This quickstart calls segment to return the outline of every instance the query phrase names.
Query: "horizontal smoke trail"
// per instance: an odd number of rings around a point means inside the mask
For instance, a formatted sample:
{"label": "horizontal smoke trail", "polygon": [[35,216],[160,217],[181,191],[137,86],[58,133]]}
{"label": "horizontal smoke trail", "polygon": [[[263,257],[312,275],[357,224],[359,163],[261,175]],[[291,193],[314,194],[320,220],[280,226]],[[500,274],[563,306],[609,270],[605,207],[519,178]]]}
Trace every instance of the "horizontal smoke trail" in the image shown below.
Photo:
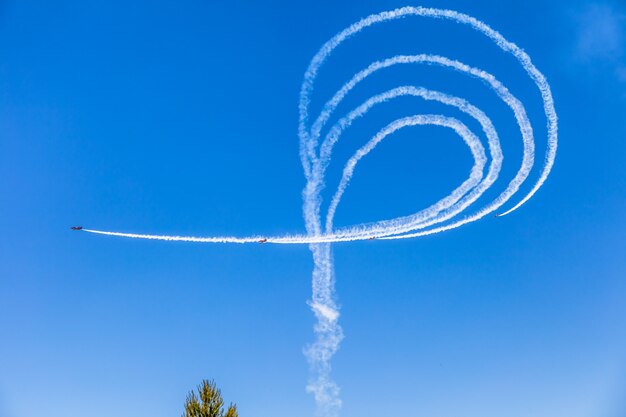
{"label": "horizontal smoke trail", "polygon": [[[533,167],[535,149],[533,129],[522,102],[491,74],[452,59],[436,55],[399,55],[375,62],[357,73],[336,92],[309,127],[309,108],[318,71],[327,59],[340,44],[372,25],[410,16],[420,16],[447,20],[467,26],[491,39],[499,48],[516,58],[540,92],[547,122],[547,151],[539,177],[530,191],[509,209],[498,215],[503,216],[516,210],[529,200],[545,182],[554,164],[557,148],[557,117],[550,88],[544,76],[533,64],[529,56],[515,44],[508,41],[498,32],[479,20],[456,11],[418,7],[406,7],[371,15],[353,24],[326,42],[313,58],[306,71],[300,93],[299,110],[300,155],[307,183],[303,191],[303,212],[307,234],[299,235],[235,237],[231,236],[198,237],[137,234],[84,229],[85,232],[121,237],[156,240],[210,243],[246,243],[308,244],[313,256],[312,298],[309,304],[317,319],[315,327],[316,340],[305,352],[314,375],[306,389],[314,395],[320,417],[337,417],[341,404],[338,385],[331,379],[331,359],[338,349],[344,333],[338,323],[339,311],[334,288],[335,279],[331,243],[373,239],[404,239],[444,232],[478,220],[499,209],[513,197],[527,179]],[[470,149],[474,163],[468,178],[447,196],[429,207],[407,216],[335,229],[333,223],[336,210],[360,160],[373,151],[380,142],[400,129],[419,125],[436,125],[454,130]],[[327,123],[343,99],[361,82],[374,73],[396,65],[427,64],[458,72],[482,81],[512,111],[522,136],[523,154],[520,167],[503,192],[483,207],[464,217],[458,217],[477,201],[497,180],[503,164],[503,157],[498,135],[491,121],[483,111],[461,98],[415,86],[401,86],[371,97],[336,122],[319,143]],[[478,136],[457,119],[433,114],[414,115],[393,121],[362,146],[346,163],[340,183],[330,202],[324,225],[321,219],[321,192],[325,185],[325,172],[331,161],[332,150],[346,129],[376,106],[399,97],[409,96],[434,101],[458,109],[478,122],[487,140],[486,151]]]}

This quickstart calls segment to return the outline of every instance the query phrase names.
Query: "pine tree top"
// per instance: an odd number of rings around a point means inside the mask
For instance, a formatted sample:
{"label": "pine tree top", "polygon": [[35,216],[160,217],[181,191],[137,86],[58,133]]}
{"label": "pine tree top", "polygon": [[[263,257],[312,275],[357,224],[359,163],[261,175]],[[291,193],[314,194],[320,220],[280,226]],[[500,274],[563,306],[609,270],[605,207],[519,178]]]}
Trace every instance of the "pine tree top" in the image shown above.
{"label": "pine tree top", "polygon": [[187,397],[185,404],[185,411],[181,417],[238,417],[238,413],[235,404],[231,403],[224,413],[224,402],[220,391],[217,387],[214,381],[204,380],[197,388],[198,395],[192,390]]}

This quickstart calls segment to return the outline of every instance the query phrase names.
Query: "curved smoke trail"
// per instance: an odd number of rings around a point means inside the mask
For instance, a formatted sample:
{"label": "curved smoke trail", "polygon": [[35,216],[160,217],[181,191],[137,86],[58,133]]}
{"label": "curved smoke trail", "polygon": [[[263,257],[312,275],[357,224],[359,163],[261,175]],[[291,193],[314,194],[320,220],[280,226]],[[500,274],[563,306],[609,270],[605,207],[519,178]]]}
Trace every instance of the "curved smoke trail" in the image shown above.
{"label": "curved smoke trail", "polygon": [[[300,94],[299,111],[300,155],[307,183],[303,191],[303,209],[307,235],[232,237],[197,237],[136,234],[83,229],[87,232],[122,237],[174,241],[217,243],[243,243],[264,242],[282,244],[308,244],[314,259],[312,299],[310,305],[317,319],[315,327],[316,341],[305,350],[314,374],[307,388],[314,395],[320,416],[337,416],[341,404],[338,387],[330,377],[331,361],[344,335],[338,323],[339,311],[335,298],[334,273],[331,243],[371,239],[402,239],[443,232],[477,220],[499,209],[517,193],[533,169],[535,148],[533,130],[522,102],[491,74],[458,61],[437,55],[399,55],[373,63],[355,75],[326,103],[317,118],[310,124],[309,105],[318,72],[326,60],[341,43],[372,25],[409,16],[417,16],[446,19],[469,27],[491,39],[499,48],[515,57],[538,88],[542,98],[547,124],[547,150],[539,178],[530,191],[509,209],[498,215],[503,216],[516,210],[533,196],[546,180],[553,166],[557,148],[557,118],[549,85],[524,51],[484,23],[472,17],[455,11],[418,7],[406,7],[371,15],[348,27],[326,42],[313,58],[305,74]],[[419,125],[435,125],[450,129],[457,133],[468,147],[474,159],[474,164],[467,179],[447,196],[429,207],[408,216],[336,229],[332,226],[335,212],[360,160],[388,136],[401,129]],[[464,217],[458,217],[481,197],[497,180],[503,161],[499,138],[493,124],[483,111],[461,98],[415,86],[401,86],[371,97],[335,123],[322,140],[322,132],[337,107],[352,89],[372,74],[395,65],[428,64],[453,70],[481,80],[511,109],[519,127],[523,144],[523,157],[518,171],[503,192],[492,201]],[[340,183],[332,199],[324,221],[321,216],[321,191],[325,186],[324,178],[334,146],[346,128],[377,105],[402,96],[412,96],[454,107],[478,122],[486,139],[486,149],[477,135],[458,119],[432,114],[420,114],[395,120],[381,130],[354,154],[345,165]]]}

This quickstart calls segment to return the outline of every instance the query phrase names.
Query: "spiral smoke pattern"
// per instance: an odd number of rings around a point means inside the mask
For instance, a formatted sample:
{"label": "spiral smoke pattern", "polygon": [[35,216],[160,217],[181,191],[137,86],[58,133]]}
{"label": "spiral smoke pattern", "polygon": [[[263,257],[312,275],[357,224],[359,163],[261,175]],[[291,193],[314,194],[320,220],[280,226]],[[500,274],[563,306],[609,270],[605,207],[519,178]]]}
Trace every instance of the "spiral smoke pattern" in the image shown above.
{"label": "spiral smoke pattern", "polygon": [[[546,179],[554,162],[557,144],[557,120],[549,86],[544,77],[533,65],[527,54],[485,24],[469,16],[448,10],[408,7],[369,16],[344,30],[327,42],[314,57],[306,73],[301,92],[299,129],[301,156],[307,183],[304,193],[304,215],[309,236],[331,235],[336,238],[349,240],[376,237],[391,239],[414,237],[448,230],[479,219],[499,208],[511,198],[527,178],[534,163],[534,150],[533,130],[522,103],[491,74],[450,58],[434,55],[400,55],[373,63],[355,75],[326,103],[318,117],[309,125],[309,103],[319,69],[335,49],[348,38],[375,24],[411,15],[447,19],[467,25],[489,37],[503,50],[515,56],[540,90],[548,123],[548,148],[543,169],[538,181],[529,193],[503,215],[514,211],[527,201],[541,186]],[[453,129],[470,149],[474,162],[469,177],[456,189],[432,206],[408,216],[337,230],[332,229],[336,209],[359,161],[389,135],[401,129],[417,125],[435,125]],[[372,97],[340,119],[321,140],[322,131],[337,107],[351,90],[373,73],[399,64],[431,64],[455,70],[484,81],[513,112],[519,126],[523,142],[523,159],[519,170],[504,192],[489,203],[468,216],[457,218],[497,181],[503,159],[498,135],[492,123],[485,113],[462,98],[415,86],[400,86]],[[362,117],[374,106],[401,96],[413,96],[454,107],[479,122],[487,141],[488,157],[479,137],[458,119],[432,114],[416,115],[395,120],[380,131],[354,154],[345,165],[340,183],[329,205],[324,224],[321,220],[321,191],[324,186],[324,173],[330,162],[332,150],[343,132],[356,119]],[[316,327],[317,339],[307,352],[315,374],[308,390],[314,393],[320,416],[336,416],[341,405],[338,387],[330,378],[330,359],[337,350],[343,334],[337,320],[339,315],[334,295],[334,273],[330,243],[310,244],[314,260],[312,305],[318,320]],[[486,176],[484,171],[489,160]]]}
{"label": "spiral smoke pattern", "polygon": [[[335,298],[333,261],[331,243],[371,239],[402,239],[438,233],[459,227],[495,212],[517,195],[521,185],[526,181],[534,165],[535,145],[532,126],[522,102],[491,74],[448,57],[426,54],[394,56],[371,64],[353,76],[324,105],[319,115],[313,119],[309,113],[309,105],[319,70],[334,50],[346,40],[373,25],[411,16],[443,19],[464,25],[486,36],[501,49],[514,57],[536,85],[541,95],[547,124],[547,149],[538,179],[529,192],[518,198],[511,207],[497,216],[504,216],[516,210],[532,197],[546,180],[553,166],[557,148],[557,118],[549,85],[524,51],[484,23],[472,17],[455,11],[418,7],[406,7],[371,15],[348,27],[326,42],[313,58],[306,72],[300,93],[299,112],[300,155],[307,183],[303,192],[303,209],[307,235],[233,237],[196,237],[135,234],[84,229],[86,232],[133,238],[212,243],[241,243],[262,242],[286,244],[309,244],[314,260],[311,307],[317,319],[315,327],[316,340],[305,351],[313,372],[307,388],[314,396],[320,416],[333,417],[338,415],[341,404],[338,387],[331,377],[331,359],[338,349],[344,334],[338,323],[339,311]],[[420,125],[434,125],[453,130],[468,147],[474,159],[474,164],[467,179],[447,196],[430,206],[407,216],[337,229],[333,226],[335,212],[360,160],[391,134],[404,128]],[[412,85],[399,86],[371,97],[329,127],[328,122],[349,92],[372,74],[390,67],[406,64],[426,64],[452,70],[482,81],[510,108],[518,124],[523,144],[523,156],[518,170],[503,192],[489,202],[478,207],[474,204],[497,180],[502,167],[503,157],[499,137],[492,122],[483,111],[462,98]],[[342,177],[323,219],[321,211],[321,192],[325,185],[325,172],[330,163],[333,148],[345,130],[375,106],[406,95],[456,108],[479,123],[482,133],[473,132],[458,119],[439,114],[419,114],[395,120],[378,132],[350,158],[344,167]]]}

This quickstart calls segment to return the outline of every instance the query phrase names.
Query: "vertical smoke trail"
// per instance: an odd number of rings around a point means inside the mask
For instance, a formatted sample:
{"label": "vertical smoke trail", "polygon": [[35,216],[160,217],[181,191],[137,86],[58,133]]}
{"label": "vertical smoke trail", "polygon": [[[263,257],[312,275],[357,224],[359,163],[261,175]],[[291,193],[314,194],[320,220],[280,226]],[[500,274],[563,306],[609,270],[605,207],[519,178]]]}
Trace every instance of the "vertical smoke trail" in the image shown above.
{"label": "vertical smoke trail", "polygon": [[343,332],[337,321],[339,316],[338,308],[335,301],[334,274],[331,247],[331,243],[310,244],[314,262],[312,300],[310,304],[317,320],[314,330],[317,338],[315,342],[306,349],[305,353],[309,360],[310,365],[314,375],[307,387],[307,391],[313,394],[318,407],[318,412],[324,416],[336,416],[341,406],[341,401],[339,397],[339,388],[330,376],[331,367],[330,360],[336,352],[343,337]]}

